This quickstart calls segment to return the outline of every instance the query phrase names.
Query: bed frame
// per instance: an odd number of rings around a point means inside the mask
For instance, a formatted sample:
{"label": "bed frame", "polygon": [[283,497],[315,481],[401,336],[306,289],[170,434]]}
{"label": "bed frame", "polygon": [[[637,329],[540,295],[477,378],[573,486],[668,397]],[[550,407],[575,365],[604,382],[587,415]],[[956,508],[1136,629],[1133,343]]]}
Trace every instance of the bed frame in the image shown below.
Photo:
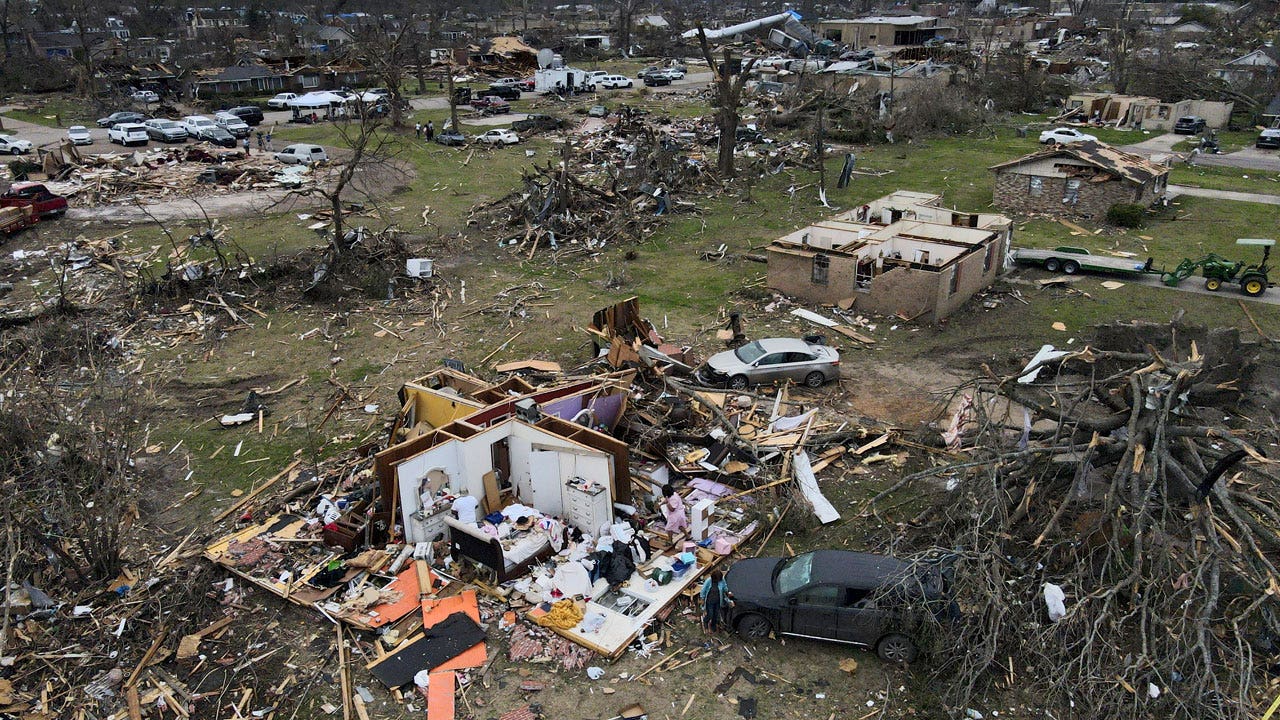
{"label": "bed frame", "polygon": [[496,582],[500,584],[520,577],[528,573],[532,567],[554,554],[554,550],[549,546],[511,568],[506,569],[502,546],[499,540],[489,535],[473,525],[464,524],[452,517],[448,517],[444,520],[450,529],[450,545],[452,553],[456,556],[465,557],[494,571],[496,575]]}

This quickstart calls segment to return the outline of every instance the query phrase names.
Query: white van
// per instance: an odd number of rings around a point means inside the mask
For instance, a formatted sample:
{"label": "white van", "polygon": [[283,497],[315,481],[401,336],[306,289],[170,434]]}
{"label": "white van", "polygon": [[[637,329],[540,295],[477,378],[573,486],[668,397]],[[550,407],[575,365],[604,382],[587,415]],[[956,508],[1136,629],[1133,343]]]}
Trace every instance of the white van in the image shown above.
{"label": "white van", "polygon": [[311,144],[293,144],[286,147],[281,151],[274,154],[275,158],[285,164],[311,164],[328,161],[327,153],[322,146]]}
{"label": "white van", "polygon": [[622,88],[632,88],[634,83],[631,79],[621,75],[604,75],[604,76],[596,78],[596,82],[600,87],[613,89]]}

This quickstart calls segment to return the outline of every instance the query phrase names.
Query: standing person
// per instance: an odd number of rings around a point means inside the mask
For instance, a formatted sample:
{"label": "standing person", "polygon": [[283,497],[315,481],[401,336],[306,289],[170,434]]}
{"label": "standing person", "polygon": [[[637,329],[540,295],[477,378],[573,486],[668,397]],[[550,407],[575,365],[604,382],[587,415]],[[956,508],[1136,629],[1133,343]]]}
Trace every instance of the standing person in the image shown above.
{"label": "standing person", "polygon": [[702,623],[704,631],[709,634],[718,630],[724,625],[726,612],[731,602],[727,585],[720,570],[712,570],[710,577],[704,582],[700,592],[703,609],[703,616]]}
{"label": "standing person", "polygon": [[265,145],[264,136],[263,132],[260,130],[256,132],[257,145],[260,153],[265,151]]}
{"label": "standing person", "polygon": [[423,127],[421,122],[415,122],[415,133],[417,138],[421,140],[423,133]]}
{"label": "standing person", "polygon": [[428,120],[426,127],[426,140],[429,142],[433,140],[435,132],[434,124],[432,120]]}
{"label": "standing person", "polygon": [[479,503],[478,499],[470,495],[466,489],[462,489],[462,494],[453,501],[451,508],[457,519],[461,523],[473,526],[478,525],[478,513]]}
{"label": "standing person", "polygon": [[664,529],[672,534],[684,532],[689,526],[689,520],[686,514],[683,500],[676,492],[672,484],[665,484],[662,490],[664,497],[662,508],[665,519]]}
{"label": "standing person", "polygon": [[246,156],[249,156],[251,152],[250,145],[250,140],[248,135],[246,135],[243,140],[243,148]]}
{"label": "standing person", "polygon": [[272,129],[268,129],[266,133],[265,138],[266,148],[268,152],[273,151],[272,138]]}

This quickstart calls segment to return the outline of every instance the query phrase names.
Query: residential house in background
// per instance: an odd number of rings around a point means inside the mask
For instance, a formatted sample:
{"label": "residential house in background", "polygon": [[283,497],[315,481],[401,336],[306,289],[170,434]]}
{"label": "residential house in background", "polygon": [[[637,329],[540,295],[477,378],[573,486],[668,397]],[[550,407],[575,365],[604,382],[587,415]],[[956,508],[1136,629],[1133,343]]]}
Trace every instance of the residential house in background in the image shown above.
{"label": "residential house in background", "polygon": [[268,66],[256,63],[229,66],[218,70],[202,71],[191,84],[192,96],[197,98],[228,94],[253,93],[257,94],[274,93],[284,90],[289,82],[285,74]]}
{"label": "residential house in background", "polygon": [[1280,52],[1273,46],[1263,46],[1245,55],[1225,63],[1223,67],[1213,71],[1212,75],[1229,82],[1238,83],[1246,83],[1254,80],[1274,77],[1280,69]]}
{"label": "residential house in background", "polygon": [[899,191],[780,238],[767,247],[769,287],[812,303],[851,305],[859,311],[916,318],[934,323],[948,316],[978,291],[990,285],[1003,268],[1011,244],[1012,220],[999,214],[958,212],[941,206],[941,196],[917,192]]}
{"label": "residential house in background", "polygon": [[236,31],[247,29],[247,25],[241,12],[237,10],[225,9],[191,8],[186,11],[187,29],[188,38],[197,39],[216,30],[229,29]]}
{"label": "residential house in background", "polygon": [[1118,204],[1152,205],[1165,195],[1169,167],[1154,163],[1146,158],[1098,142],[1085,142],[1060,145],[991,167],[995,175],[993,204],[1001,209],[1018,213],[1044,213],[1054,216],[1075,216],[1102,219],[1111,206]]}

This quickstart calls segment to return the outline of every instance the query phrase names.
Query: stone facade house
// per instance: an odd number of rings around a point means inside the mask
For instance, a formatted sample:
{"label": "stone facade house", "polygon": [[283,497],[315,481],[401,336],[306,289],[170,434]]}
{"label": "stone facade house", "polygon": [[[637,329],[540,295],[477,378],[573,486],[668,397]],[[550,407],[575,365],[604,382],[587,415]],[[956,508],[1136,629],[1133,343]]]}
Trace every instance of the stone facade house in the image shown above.
{"label": "stone facade house", "polygon": [[1165,195],[1169,168],[1101,143],[1085,142],[1056,146],[990,168],[995,174],[993,205],[1003,210],[1027,214],[1033,213],[1090,218],[1103,218],[1111,206],[1118,204],[1153,205]]}
{"label": "stone facade house", "polygon": [[811,303],[851,305],[859,312],[894,315],[935,323],[951,314],[973,295],[991,284],[1004,267],[1011,240],[1011,220],[1001,215],[958,212],[941,206],[939,196],[900,191],[775,240],[768,248],[768,287]]}

